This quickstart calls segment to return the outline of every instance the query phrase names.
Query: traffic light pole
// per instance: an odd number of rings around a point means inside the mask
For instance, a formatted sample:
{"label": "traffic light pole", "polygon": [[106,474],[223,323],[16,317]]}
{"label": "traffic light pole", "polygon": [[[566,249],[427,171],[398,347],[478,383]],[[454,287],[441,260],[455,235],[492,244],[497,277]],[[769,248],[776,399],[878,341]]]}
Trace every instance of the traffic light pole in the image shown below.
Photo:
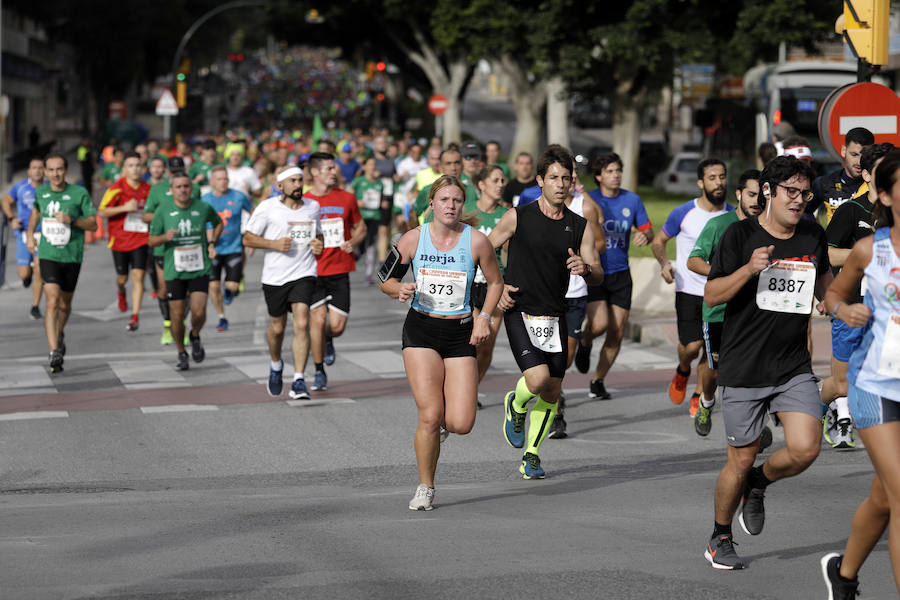
{"label": "traffic light pole", "polygon": [[870,82],[872,77],[873,70],[872,66],[865,60],[858,57],[857,82]]}

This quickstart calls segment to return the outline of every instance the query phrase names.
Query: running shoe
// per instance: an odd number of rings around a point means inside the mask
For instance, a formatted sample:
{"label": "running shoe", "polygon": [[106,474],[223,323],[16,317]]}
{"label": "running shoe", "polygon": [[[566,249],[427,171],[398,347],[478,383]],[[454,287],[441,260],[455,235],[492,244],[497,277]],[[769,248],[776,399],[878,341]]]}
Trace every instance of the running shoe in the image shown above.
{"label": "running shoe", "polygon": [[333,365],[336,359],[336,354],[332,337],[326,337],[325,346],[324,363],[329,366]]}
{"label": "running shoe", "polygon": [[543,479],[545,476],[545,472],[541,466],[541,462],[539,456],[535,454],[526,452],[523,456],[521,465],[519,469],[524,479]]}
{"label": "running shoe", "polygon": [[743,506],[739,517],[739,521],[742,528],[748,535],[758,535],[762,532],[765,521],[765,512],[764,503],[765,489],[759,488],[751,488],[748,486],[745,490],[743,496]]}
{"label": "running shoe", "polygon": [[132,315],[127,326],[127,331],[137,331],[139,327],[139,315]]}
{"label": "running shoe", "polygon": [[294,379],[289,395],[293,399],[309,400],[310,398],[305,380],[303,379]]}
{"label": "running shoe", "polygon": [[191,356],[194,361],[195,362],[199,363],[203,361],[205,357],[205,350],[202,344],[199,336],[190,339],[191,352]]}
{"label": "running shoe", "polygon": [[826,442],[830,444],[834,447],[837,445],[833,438],[837,435],[837,419],[836,408],[833,402],[826,407],[825,413],[822,418],[823,428],[823,436]]}
{"label": "running shoe", "polygon": [[327,374],[323,371],[317,371],[315,374],[313,383],[310,387],[310,391],[323,391],[327,390]]}
{"label": "running shoe", "polygon": [[158,299],[159,295],[157,290],[152,290],[150,293],[150,299]]}
{"label": "running shoe", "polygon": [[832,447],[838,449],[846,449],[855,447],[855,433],[852,422],[850,418],[845,418],[837,421],[836,431],[832,436]]}
{"label": "running shoe", "polygon": [[34,276],[30,275],[28,276],[22,280],[23,286],[26,289],[30,287],[32,283],[33,277]]}
{"label": "running shoe", "polygon": [[691,417],[696,416],[700,404],[701,394],[694,393],[689,400],[690,404],[690,408],[689,413]]}
{"label": "running shoe", "polygon": [[54,350],[49,353],[49,365],[51,373],[58,373],[64,371],[63,366],[64,360],[62,355],[59,350]]}
{"label": "running shoe", "polygon": [[504,399],[505,417],[503,430],[504,436],[509,445],[515,448],[523,448],[525,440],[525,432],[524,427],[527,412],[517,412],[512,405],[515,395],[515,391],[509,391]]}
{"label": "running shoe", "polygon": [[566,422],[562,414],[557,413],[552,422],[548,434],[548,438],[559,439],[567,438],[566,427]]}
{"label": "running shoe", "polygon": [[712,407],[706,408],[700,403],[697,413],[694,419],[694,426],[696,434],[702,437],[709,435],[711,428],[711,419]]}
{"label": "running shoe", "polygon": [[676,371],[669,386],[668,393],[670,399],[674,404],[679,405],[683,402],[690,373],[683,376],[676,367]]}
{"label": "running shoe", "polygon": [[269,375],[267,385],[267,392],[270,396],[275,397],[280,396],[283,390],[283,370],[278,370],[272,369],[270,364]]}
{"label": "running shoe", "polygon": [[38,306],[32,306],[32,307],[29,314],[30,314],[30,318],[33,320],[38,320],[42,318],[42,315]]}
{"label": "running shoe", "polygon": [[223,332],[228,330],[228,328],[229,324],[227,319],[223,317],[219,319],[216,329],[219,332]]}
{"label": "running shoe", "polygon": [[478,411],[484,407],[482,402],[480,400],[476,400],[476,407]]}
{"label": "running shoe", "polygon": [[450,432],[442,426],[440,429],[439,438],[440,443],[442,444],[449,438]]}
{"label": "running shoe", "polygon": [[176,364],[176,370],[181,371],[185,371],[190,369],[187,352],[178,352],[178,360]]}
{"label": "running shoe", "polygon": [[238,287],[238,293],[242,293],[244,291],[245,287],[245,283],[244,276],[242,276]]}
{"label": "running shoe", "polygon": [[759,446],[757,454],[761,453],[771,446],[773,442],[773,436],[771,428],[767,424],[763,430],[759,438]]}
{"label": "running shoe", "polygon": [[575,368],[581,373],[587,373],[590,367],[590,357],[592,346],[583,346],[579,341],[574,360]]}
{"label": "running shoe", "polygon": [[590,381],[588,394],[589,398],[595,398],[603,400],[607,400],[611,398],[611,396],[606,389],[603,380],[598,379]]}
{"label": "running shoe", "polygon": [[59,334],[58,339],[58,350],[61,356],[65,357],[66,353],[66,349],[65,340],[64,334]]}
{"label": "running shoe", "polygon": [[122,293],[118,293],[118,298],[117,296],[118,303],[118,307],[121,312],[127,312],[128,308],[126,294]]}
{"label": "running shoe", "polygon": [[225,305],[230,305],[232,302],[235,296],[234,292],[225,287],[223,294],[223,300]]}
{"label": "running shoe", "polygon": [[422,511],[428,511],[433,509],[433,503],[435,492],[434,488],[429,487],[424,484],[420,484],[417,488],[414,496],[409,505],[409,510]]}
{"label": "running shoe", "polygon": [[160,340],[160,345],[170,345],[174,343],[174,339],[171,330],[169,326],[164,326],[162,334]]}
{"label": "running shoe", "polygon": [[722,535],[718,536],[713,536],[708,543],[704,555],[714,569],[725,570],[739,570],[744,569],[745,565],[735,552],[733,539],[731,535]]}
{"label": "running shoe", "polygon": [[828,593],[828,600],[854,600],[859,594],[858,589],[859,579],[849,580],[840,575],[840,568],[843,556],[836,553],[830,553],[822,557],[820,563],[823,577]]}

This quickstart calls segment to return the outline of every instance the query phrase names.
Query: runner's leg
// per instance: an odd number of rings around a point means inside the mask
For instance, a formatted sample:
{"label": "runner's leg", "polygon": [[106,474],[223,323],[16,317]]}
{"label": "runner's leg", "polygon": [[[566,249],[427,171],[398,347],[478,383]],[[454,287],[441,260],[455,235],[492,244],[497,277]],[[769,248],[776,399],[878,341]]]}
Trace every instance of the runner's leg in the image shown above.
{"label": "runner's leg", "polygon": [[286,314],[276,317],[269,316],[269,324],[266,331],[266,336],[270,354],[270,360],[275,363],[281,362],[283,341],[287,319],[287,315]]}
{"label": "runner's leg", "polygon": [[59,329],[59,316],[62,290],[59,285],[55,283],[47,283],[45,286],[46,302],[44,323],[49,349],[51,352],[58,349]]}
{"label": "runner's leg", "polygon": [[444,361],[436,351],[430,348],[410,347],[402,350],[405,369],[417,407],[418,421],[414,439],[414,443],[420,483],[433,489],[435,471],[440,452],[440,429],[444,420]]}
{"label": "runner's leg", "polygon": [[608,324],[606,328],[606,337],[600,352],[594,378],[596,380],[603,380],[606,376],[614,363],[620,350],[622,341],[624,336],[625,325],[631,311],[617,305],[608,305],[606,321]]}
{"label": "runner's leg", "polygon": [[291,305],[293,320],[293,334],[292,347],[295,373],[295,377],[304,373],[308,359],[310,344],[309,319],[309,306],[304,303],[296,302]]}
{"label": "runner's leg", "polygon": [[[185,300],[168,300],[167,302],[171,320],[171,331],[178,354],[185,352],[184,342],[185,326],[184,322],[185,314]],[[163,280],[160,280],[162,286]]]}
{"label": "runner's leg", "polygon": [[131,274],[132,282],[132,315],[139,315],[144,291],[144,281],[145,271],[142,269],[132,268]]}

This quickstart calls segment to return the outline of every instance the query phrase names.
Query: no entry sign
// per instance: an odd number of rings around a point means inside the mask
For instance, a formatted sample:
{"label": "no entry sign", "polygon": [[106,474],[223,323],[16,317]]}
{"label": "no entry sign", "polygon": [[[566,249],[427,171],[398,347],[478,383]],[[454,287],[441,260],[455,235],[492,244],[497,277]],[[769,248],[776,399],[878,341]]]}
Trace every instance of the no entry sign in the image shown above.
{"label": "no entry sign", "polygon": [[449,103],[447,97],[442,95],[437,94],[430,97],[428,101],[428,110],[434,115],[441,115],[448,109]]}
{"label": "no entry sign", "polygon": [[819,135],[823,145],[827,150],[840,160],[840,150],[843,144],[845,133],[856,127],[864,127],[874,134],[876,143],[890,142],[900,147],[900,98],[892,89],[877,83],[863,82],[844,86],[833,91],[822,104],[818,120]]}

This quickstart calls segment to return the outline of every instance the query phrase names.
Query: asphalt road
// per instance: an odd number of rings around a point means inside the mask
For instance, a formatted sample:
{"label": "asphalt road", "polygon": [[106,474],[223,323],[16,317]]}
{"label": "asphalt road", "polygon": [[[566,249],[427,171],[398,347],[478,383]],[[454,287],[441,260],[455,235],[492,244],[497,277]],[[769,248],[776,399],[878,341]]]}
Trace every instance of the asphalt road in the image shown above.
{"label": "asphalt road", "polygon": [[[864,450],[837,452],[827,448],[807,473],[769,488],[767,528],[757,539],[737,531],[738,552],[752,563],[746,572],[722,572],[711,569],[701,555],[712,527],[712,493],[725,446],[718,412],[709,439],[695,436],[685,405],[673,406],[664,394],[674,356],[672,348],[628,345],[608,382],[615,399],[604,402],[586,400],[587,375],[567,375],[569,439],[546,441],[541,453],[548,479],[524,482],[517,472],[519,454],[501,438],[501,396],[518,378],[502,332],[493,367],[482,387],[484,407],[470,436],[451,436],[442,448],[434,512],[418,513],[406,509],[417,481],[412,442],[416,416],[400,358],[400,328],[405,309],[354,275],[352,317],[346,335],[337,341],[338,360],[330,370],[330,389],[297,406],[267,396],[262,385],[267,360],[261,333],[266,318],[258,285],[259,257],[248,267],[247,290],[228,308],[230,331],[204,330],[208,359],[182,375],[174,371],[175,350],[159,346],[159,316],[154,302],[145,302],[139,332],[125,332],[126,317],[115,310],[112,263],[106,248],[89,245],[68,332],[66,371],[52,377],[47,372],[42,323],[27,320],[30,290],[0,290],[0,593],[2,599],[155,598],[487,598],[542,597],[644,599],[809,599],[826,597],[817,562],[822,554],[843,548],[854,509],[868,488],[872,470]],[[894,598],[886,539],[879,543],[861,574],[863,598]]]}

